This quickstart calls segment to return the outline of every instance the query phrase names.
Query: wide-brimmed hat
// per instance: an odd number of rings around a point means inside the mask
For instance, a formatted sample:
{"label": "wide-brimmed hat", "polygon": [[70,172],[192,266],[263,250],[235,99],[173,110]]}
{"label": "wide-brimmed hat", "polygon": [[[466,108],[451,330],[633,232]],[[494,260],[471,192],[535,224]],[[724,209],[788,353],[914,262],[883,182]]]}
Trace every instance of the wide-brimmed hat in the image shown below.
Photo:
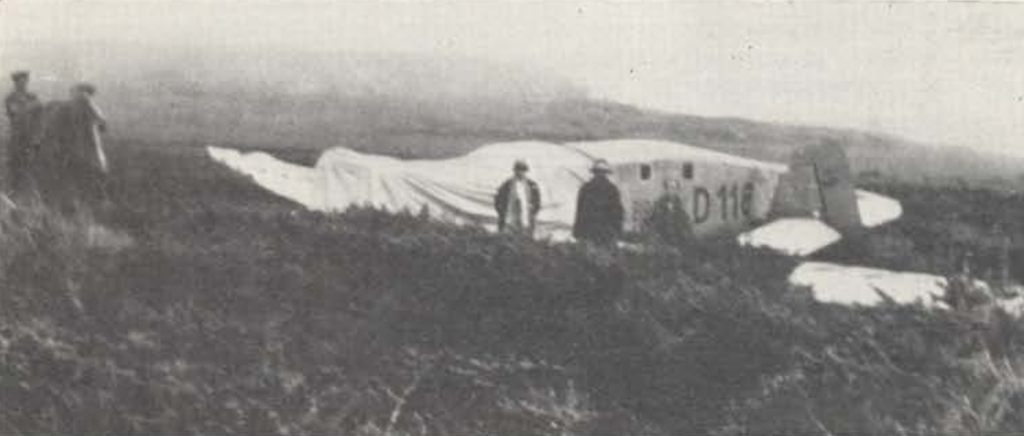
{"label": "wide-brimmed hat", "polygon": [[516,171],[529,171],[529,166],[526,161],[522,160],[518,160],[514,162],[513,170]]}
{"label": "wide-brimmed hat", "polygon": [[16,81],[19,80],[23,80],[29,78],[29,72],[24,70],[19,70],[11,73],[11,79]]}
{"label": "wide-brimmed hat", "polygon": [[600,173],[604,174],[611,173],[612,169],[610,165],[607,160],[603,159],[597,159],[593,164],[591,171],[593,173]]}

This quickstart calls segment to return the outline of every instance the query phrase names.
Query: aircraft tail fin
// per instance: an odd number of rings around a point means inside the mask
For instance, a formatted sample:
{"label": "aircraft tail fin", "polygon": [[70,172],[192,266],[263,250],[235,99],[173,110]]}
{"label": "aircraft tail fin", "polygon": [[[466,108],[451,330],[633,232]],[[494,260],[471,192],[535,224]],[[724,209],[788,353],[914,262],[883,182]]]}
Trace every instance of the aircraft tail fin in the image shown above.
{"label": "aircraft tail fin", "polygon": [[878,194],[856,189],[847,157],[841,146],[832,142],[805,148],[793,154],[789,172],[781,175],[772,206],[772,215],[775,220],[765,225],[739,235],[738,242],[742,245],[769,248],[788,255],[806,256],[840,240],[844,234],[856,233],[867,227],[874,227],[899,218],[902,213],[901,204],[897,200]]}
{"label": "aircraft tail fin", "polygon": [[814,217],[822,219],[825,223],[841,232],[855,231],[863,227],[852,175],[846,154],[840,144],[826,143],[819,145],[809,146],[795,153],[791,159],[790,171],[781,177],[772,209],[774,216]]}
{"label": "aircraft tail fin", "polygon": [[[741,245],[755,247],[768,248],[780,253],[793,256],[807,256],[842,239],[842,234],[828,224],[817,218],[809,217],[791,217],[777,219],[764,225],[738,235],[737,240]],[[899,201],[882,195],[862,190],[856,190],[855,194],[862,227],[871,228],[893,221],[902,215],[902,207]]]}

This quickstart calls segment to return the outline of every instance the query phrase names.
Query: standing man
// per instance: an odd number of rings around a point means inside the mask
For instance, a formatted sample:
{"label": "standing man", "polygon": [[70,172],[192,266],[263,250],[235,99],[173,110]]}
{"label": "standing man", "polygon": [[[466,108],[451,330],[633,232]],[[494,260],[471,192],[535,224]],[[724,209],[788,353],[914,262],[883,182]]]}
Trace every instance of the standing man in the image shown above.
{"label": "standing man", "polygon": [[507,231],[513,233],[529,236],[533,236],[536,223],[536,218],[541,206],[540,190],[535,182],[527,177],[529,167],[525,161],[517,160],[513,168],[514,175],[501,185],[494,200],[494,204],[498,217],[498,228],[499,232]]}
{"label": "standing man", "polygon": [[16,71],[11,76],[15,88],[5,97],[5,109],[9,121],[10,137],[8,145],[7,161],[9,187],[12,192],[21,193],[31,188],[33,178],[32,171],[35,143],[34,138],[42,108],[41,104],[36,95],[28,91],[29,75],[28,71]]}
{"label": "standing man", "polygon": [[51,181],[49,194],[54,202],[61,203],[63,207],[74,207],[74,203],[79,202],[96,205],[106,204],[106,179],[109,168],[100,135],[106,128],[106,121],[102,113],[92,100],[96,90],[92,84],[82,83],[71,88],[71,100],[55,103],[47,109],[41,135]]}
{"label": "standing man", "polygon": [[593,177],[581,187],[578,194],[573,236],[578,240],[590,242],[600,246],[614,246],[622,234],[624,213],[619,190],[608,178],[612,168],[605,159],[598,159],[594,164],[591,170]]}
{"label": "standing man", "polygon": [[685,209],[682,198],[679,194],[681,188],[678,180],[665,181],[663,193],[654,204],[651,214],[645,219],[644,228],[649,237],[655,237],[656,241],[677,248],[682,248],[693,239],[692,223]]}

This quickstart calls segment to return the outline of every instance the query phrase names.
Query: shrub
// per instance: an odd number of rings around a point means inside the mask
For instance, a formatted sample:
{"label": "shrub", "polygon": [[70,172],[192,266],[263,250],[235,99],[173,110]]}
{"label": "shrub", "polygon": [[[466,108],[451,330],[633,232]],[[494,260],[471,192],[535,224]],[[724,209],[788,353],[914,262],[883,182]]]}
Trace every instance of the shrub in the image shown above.
{"label": "shrub", "polygon": [[[336,216],[306,212],[261,193],[242,179],[197,162],[188,154],[154,157],[139,149],[132,165],[113,182],[120,207],[99,226],[91,217],[55,217],[41,210],[1,224],[0,328],[0,434],[150,434],[779,434],[1008,434],[1024,429],[1019,417],[1022,326],[1018,319],[997,311],[986,331],[950,313],[914,307],[847,308],[796,298],[784,280],[796,261],[719,240],[610,253],[575,245],[550,244],[428,222],[410,213],[393,215],[361,207]],[[878,247],[878,251],[930,250],[927,239],[943,228],[910,210],[911,222]]]}

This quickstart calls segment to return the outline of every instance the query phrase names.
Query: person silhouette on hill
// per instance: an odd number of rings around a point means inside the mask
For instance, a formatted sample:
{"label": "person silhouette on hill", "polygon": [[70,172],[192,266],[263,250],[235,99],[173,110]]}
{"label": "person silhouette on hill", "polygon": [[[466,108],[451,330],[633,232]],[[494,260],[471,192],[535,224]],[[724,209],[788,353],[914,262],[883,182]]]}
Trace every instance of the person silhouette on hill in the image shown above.
{"label": "person silhouette on hill", "polygon": [[107,126],[106,119],[92,99],[97,89],[89,83],[82,83],[72,87],[70,100],[50,103],[46,107],[40,140],[47,167],[46,175],[49,180],[44,195],[48,201],[55,202],[66,208],[79,203],[96,206],[107,202],[106,181],[109,168],[101,137]]}
{"label": "person silhouette on hill", "polygon": [[32,189],[34,185],[33,165],[36,153],[36,143],[35,138],[43,106],[36,95],[28,90],[29,78],[29,71],[18,71],[10,75],[15,88],[4,99],[6,115],[9,121],[9,132],[10,136],[8,144],[7,161],[9,190],[16,195],[20,195]]}

